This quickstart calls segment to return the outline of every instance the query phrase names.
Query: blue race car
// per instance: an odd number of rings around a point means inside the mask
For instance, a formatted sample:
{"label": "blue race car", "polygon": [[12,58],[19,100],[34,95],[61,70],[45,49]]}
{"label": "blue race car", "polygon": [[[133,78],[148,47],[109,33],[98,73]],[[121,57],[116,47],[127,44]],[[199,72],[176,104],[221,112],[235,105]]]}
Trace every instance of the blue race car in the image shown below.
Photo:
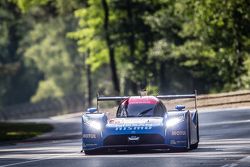
{"label": "blue race car", "polygon": [[[120,101],[120,103],[116,113],[116,118],[108,119],[106,115],[102,113],[96,108],[89,108],[86,113],[83,114],[82,119],[82,150],[87,154],[92,154],[99,150],[106,149],[128,149],[132,148],[169,149],[177,149],[186,150],[195,149],[198,147],[199,139],[199,133],[198,114],[196,105],[197,101],[197,97],[196,94],[182,95],[170,95],[148,96],[109,97],[97,97],[97,107],[98,105],[98,101]],[[189,110],[185,110],[185,106],[181,105],[177,105],[175,110],[167,110],[166,106],[162,103],[161,99],[178,99],[181,98],[195,98],[195,110],[191,111]]]}

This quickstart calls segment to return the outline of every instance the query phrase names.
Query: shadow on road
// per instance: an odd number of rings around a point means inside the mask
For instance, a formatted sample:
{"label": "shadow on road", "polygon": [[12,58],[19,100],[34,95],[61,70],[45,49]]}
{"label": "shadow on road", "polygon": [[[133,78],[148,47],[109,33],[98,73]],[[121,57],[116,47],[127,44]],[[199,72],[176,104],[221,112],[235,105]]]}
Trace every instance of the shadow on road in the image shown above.
{"label": "shadow on road", "polygon": [[176,153],[186,153],[195,152],[193,153],[202,152],[217,152],[221,151],[216,148],[198,148],[194,150],[189,150],[173,149],[137,149],[119,150],[111,149],[99,150],[95,152],[92,154],[90,155],[122,155],[139,154],[146,154],[161,153],[165,153],[169,154]]}

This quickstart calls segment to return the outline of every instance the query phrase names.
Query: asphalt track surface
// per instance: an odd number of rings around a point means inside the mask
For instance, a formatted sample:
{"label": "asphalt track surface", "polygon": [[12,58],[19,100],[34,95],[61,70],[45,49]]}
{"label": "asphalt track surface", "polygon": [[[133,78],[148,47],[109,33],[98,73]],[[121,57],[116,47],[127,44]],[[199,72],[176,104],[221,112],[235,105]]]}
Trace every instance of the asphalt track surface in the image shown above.
{"label": "asphalt track surface", "polygon": [[[207,167],[215,166],[222,167],[250,167],[250,109],[236,109],[234,110],[212,111],[200,112],[200,133],[201,141],[198,149],[187,152],[152,151],[123,152],[100,155],[85,155],[84,153],[80,153],[81,145],[80,139],[42,140],[41,141],[20,143],[13,146],[0,146],[0,167],[29,167],[33,166],[40,167],[88,167],[86,166],[95,167],[147,167],[198,167],[202,166]],[[59,126],[65,131],[65,135],[70,132],[80,133],[80,117],[74,117],[72,118],[67,118],[64,124],[63,123]]]}

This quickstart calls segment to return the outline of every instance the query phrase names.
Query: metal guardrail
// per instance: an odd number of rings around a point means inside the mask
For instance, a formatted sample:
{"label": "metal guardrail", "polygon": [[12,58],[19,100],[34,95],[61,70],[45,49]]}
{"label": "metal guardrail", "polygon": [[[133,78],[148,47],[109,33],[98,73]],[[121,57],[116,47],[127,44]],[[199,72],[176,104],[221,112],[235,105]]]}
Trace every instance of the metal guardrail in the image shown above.
{"label": "metal guardrail", "polygon": [[[83,96],[71,96],[60,99],[51,99],[45,100],[41,102],[33,104],[29,103],[17,105],[12,106],[3,108],[0,112],[0,121],[7,120],[15,119],[36,118],[42,118],[62,114],[83,111],[85,106],[85,100]],[[226,108],[244,106],[250,106],[250,91],[241,91],[237,92],[225,93],[210,95],[198,95],[197,102],[197,107],[200,108],[221,107]],[[184,100],[179,102],[184,102],[184,106],[186,102],[187,103],[193,104],[193,101],[189,99]],[[178,103],[178,101],[170,100],[170,104],[171,102],[174,108],[174,103]],[[168,107],[168,103],[167,104]]]}
{"label": "metal guardrail", "polygon": [[239,104],[239,105],[243,104],[247,106],[247,103],[250,107],[250,91],[240,91],[238,92],[224,93],[212,95],[202,95],[198,96],[198,107],[209,107],[224,106],[235,105]]}
{"label": "metal guardrail", "polygon": [[199,95],[199,99],[211,99],[216,98],[231,97],[242,96],[246,95],[250,95],[250,91],[246,91],[242,92],[238,92],[224,93],[217,94],[203,95]]}
{"label": "metal guardrail", "polygon": [[[247,107],[249,106],[250,108],[250,91],[237,91],[239,92],[222,93],[218,94],[206,95],[198,95],[197,100],[197,105],[198,109],[201,108],[226,108],[243,107],[241,106]],[[172,100],[164,101],[164,103],[169,109],[175,108],[175,105],[180,104],[182,104],[186,106],[186,108],[190,109],[194,109],[193,102],[191,99],[185,99],[183,100]]]}

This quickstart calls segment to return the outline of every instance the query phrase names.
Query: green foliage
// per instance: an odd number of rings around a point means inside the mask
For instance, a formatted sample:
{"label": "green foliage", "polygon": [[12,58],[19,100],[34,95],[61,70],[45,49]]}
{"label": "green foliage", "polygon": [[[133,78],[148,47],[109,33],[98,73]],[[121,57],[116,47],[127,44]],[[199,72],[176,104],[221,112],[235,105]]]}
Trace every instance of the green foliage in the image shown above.
{"label": "green foliage", "polygon": [[244,86],[243,87],[247,89],[249,89],[250,87],[250,54],[248,54],[248,56],[245,62],[244,63],[245,69],[246,67],[247,73],[245,75],[241,76],[241,79],[244,84]]}
{"label": "green foliage", "polygon": [[26,18],[22,16],[18,8],[12,3],[11,4],[8,0],[0,1],[0,20],[1,18],[0,27],[0,51],[1,49],[0,56],[0,105],[10,105],[29,101],[30,96],[32,96],[36,89],[38,81],[40,77],[40,73],[34,68],[27,68],[24,64],[22,57],[18,52],[19,42],[25,35],[25,33],[29,28]]}
{"label": "green foliage", "polygon": [[104,13],[103,13],[101,1],[89,1],[88,7],[76,10],[75,12],[75,16],[79,19],[79,28],[78,30],[74,32],[68,33],[68,37],[73,39],[78,40],[79,52],[82,53],[89,53],[87,60],[86,59],[87,64],[91,64],[91,67],[92,71],[96,71],[99,68],[104,64],[108,63],[109,59],[108,58],[108,50],[105,42],[103,38],[102,30],[103,26],[103,21]]}
{"label": "green foliage", "polygon": [[[29,1],[21,0],[5,0],[0,2],[0,16],[1,20],[0,25],[0,47],[1,51],[0,56],[0,105],[10,105],[30,101],[32,96],[33,101],[37,101],[49,97],[55,97],[79,93],[83,93],[85,88],[83,72],[84,65],[83,58],[77,52],[73,41],[66,38],[66,33],[72,29],[75,25],[72,13],[75,8],[84,2],[78,1],[64,1],[60,0],[54,1],[39,1],[33,0]],[[49,88],[47,84],[51,85]]]}
{"label": "green foliage", "polygon": [[[250,84],[250,62],[249,58],[250,38],[250,4],[245,0],[224,0],[220,1],[214,0],[201,1],[189,0],[161,0],[157,1],[135,0],[126,0],[122,1],[112,0],[99,1],[93,0],[53,0],[2,0],[0,4],[0,51],[0,78],[0,102],[5,105],[31,100],[36,101],[51,97],[59,97],[77,93],[84,93],[86,88],[85,69],[86,64],[91,66],[93,83],[93,90],[99,89],[106,94],[112,94],[114,89],[111,84],[114,74],[108,67],[113,61],[116,66],[120,85],[122,89],[122,94],[136,94],[140,88],[148,88],[153,94],[157,91],[164,93],[190,92],[197,88],[200,93],[227,91],[248,88]],[[104,11],[105,1],[107,5],[108,13]],[[105,18],[109,20],[108,28]],[[112,51],[115,60],[111,59]],[[23,100],[20,95],[25,95]]]}
{"label": "green foliage", "polygon": [[[67,31],[67,27],[65,22],[71,23],[70,22],[61,18],[48,20],[50,21],[46,23],[35,24],[33,31],[32,29],[27,36],[23,39],[22,43],[23,47],[19,50],[23,53],[27,66],[36,66],[44,75],[44,80],[40,81],[36,94],[32,97],[32,101],[37,101],[51,97],[60,97],[83,91],[80,85],[82,79],[81,72],[81,65],[83,69],[84,62],[82,62],[81,57],[75,52],[70,48],[73,47],[73,42],[65,38]],[[75,67],[80,66],[80,69]]]}
{"label": "green foliage", "polygon": [[60,14],[68,14],[68,13],[73,11],[73,10],[78,8],[80,4],[82,4],[84,1],[81,2],[81,0],[44,0],[9,0],[12,2],[16,4],[20,8],[23,13],[27,13],[33,8],[40,7],[51,8],[55,10],[55,9],[57,10],[52,12],[56,12]]}
{"label": "green foliage", "polygon": [[40,5],[45,5],[51,0],[13,0],[23,12],[25,12],[29,9],[35,6]]}
{"label": "green foliage", "polygon": [[56,84],[54,80],[50,79],[48,79],[46,80],[40,81],[38,87],[38,89],[35,95],[32,96],[31,101],[34,102],[35,102],[45,99],[59,97],[63,97],[64,93],[62,89]]}
{"label": "green foliage", "polygon": [[153,96],[159,95],[159,88],[156,86],[148,85],[146,88],[147,94],[150,95],[155,95]]}
{"label": "green foliage", "polygon": [[[205,57],[210,56],[209,58],[211,63],[206,63],[205,65],[206,69],[211,69],[211,65],[216,67],[215,74],[211,77],[210,71],[206,70],[207,74],[203,75],[208,78],[217,78],[217,81],[221,82],[218,88],[223,88],[228,91],[230,90],[242,88],[243,86],[243,82],[240,76],[246,75],[246,70],[244,66],[244,62],[247,56],[249,51],[249,47],[246,41],[250,38],[250,34],[248,30],[250,22],[249,13],[249,5],[245,0],[239,1],[232,1],[234,0],[220,2],[213,0],[208,1],[199,1],[193,2],[190,6],[193,10],[192,19],[185,24],[182,32],[181,32],[184,37],[195,37],[200,43],[204,49],[200,50],[197,50],[196,55],[202,54],[198,57]],[[191,51],[197,48],[196,47],[186,50],[186,55],[190,55]],[[188,40],[183,46],[188,46],[191,41],[192,40]],[[209,48],[209,51],[204,48]],[[193,57],[194,60],[198,58]],[[217,85],[213,85],[214,88]]]}
{"label": "green foliage", "polygon": [[148,16],[147,20],[153,29],[154,28],[159,35],[160,39],[156,41],[150,55],[154,59],[163,60],[167,63],[173,61],[178,62],[178,66],[189,72],[195,81],[197,87],[204,91],[228,91],[245,87],[241,77],[246,78],[246,73],[247,69],[244,63],[249,52],[249,42],[245,42],[250,38],[248,29],[250,24],[249,15],[249,4],[245,1],[225,1],[219,2],[215,0],[203,1],[195,1],[191,0],[179,1],[173,1],[169,0],[164,2],[167,6],[162,10],[157,11],[154,16]]}
{"label": "green foliage", "polygon": [[26,123],[4,123],[0,122],[0,141],[3,142],[14,142],[30,138],[40,135],[44,133],[52,131],[53,127],[51,125],[47,124]]}

